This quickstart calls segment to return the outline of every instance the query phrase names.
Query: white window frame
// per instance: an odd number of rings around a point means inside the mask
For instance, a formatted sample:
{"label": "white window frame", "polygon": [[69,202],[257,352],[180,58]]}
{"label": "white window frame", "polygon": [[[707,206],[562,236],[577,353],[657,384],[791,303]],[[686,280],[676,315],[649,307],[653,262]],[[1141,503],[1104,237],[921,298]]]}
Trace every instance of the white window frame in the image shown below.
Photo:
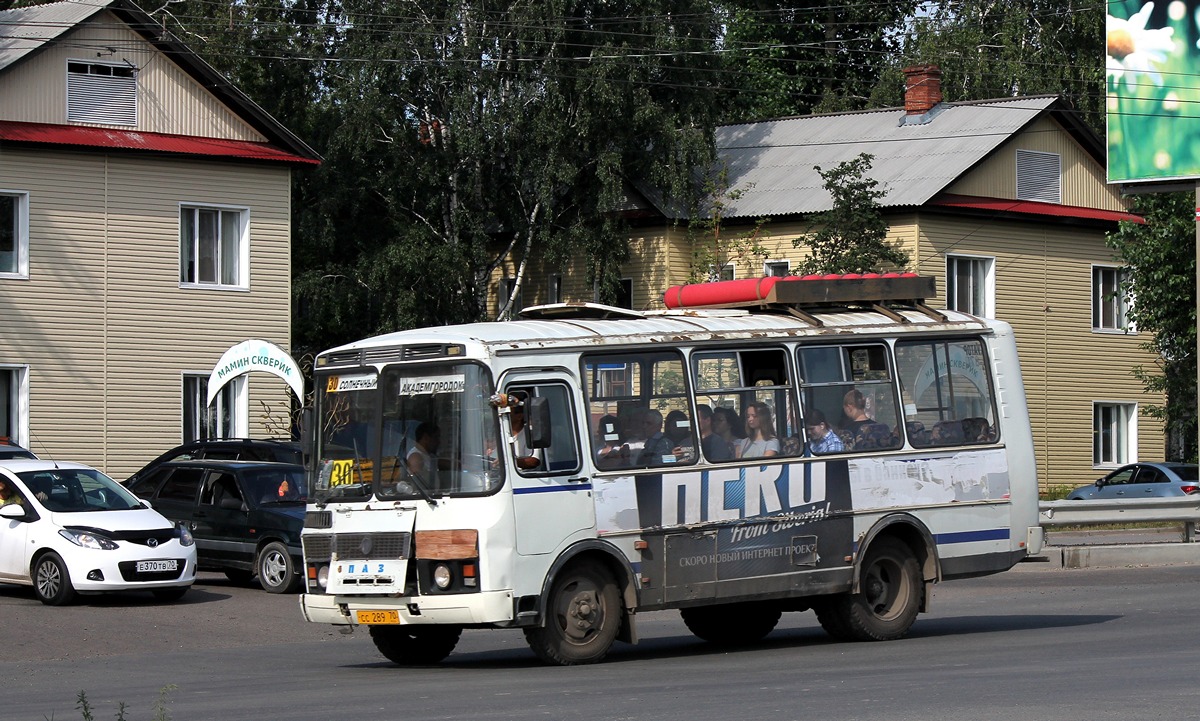
{"label": "white window frame", "polygon": [[25,191],[0,189],[0,197],[13,198],[15,207],[14,232],[14,248],[15,258],[14,269],[9,271],[0,266],[0,278],[12,278],[27,279],[29,275],[29,193]]}
{"label": "white window frame", "polygon": [[[31,448],[29,426],[29,366],[18,364],[0,364],[0,372],[11,373],[15,382],[9,387],[9,397],[0,399],[0,403],[13,410],[16,416],[15,423],[10,419],[12,426],[9,430],[8,434],[12,441],[26,448]],[[0,435],[5,435],[2,428],[0,428]]]}
{"label": "white window frame", "polygon": [[[956,310],[987,318],[995,318],[995,257],[989,256],[958,254],[946,254],[946,276],[945,280],[946,294],[946,308]],[[977,309],[958,307],[954,297],[957,293],[952,293],[952,287],[956,287],[956,275],[952,274],[951,264],[956,265],[960,262],[966,262],[971,264],[974,271],[976,264],[982,264],[982,278],[971,272],[972,283],[979,285],[982,296],[982,308]]]}
{"label": "white window frame", "polygon": [[[1092,312],[1091,326],[1094,333],[1133,333],[1137,330],[1128,319],[1131,304],[1120,290],[1120,286],[1126,281],[1126,274],[1120,266],[1100,264],[1092,264],[1090,277],[1091,289],[1090,295]],[[1113,297],[1107,299],[1103,297],[1105,291],[1097,285],[1097,273],[1110,271],[1114,274],[1116,291]],[[1101,305],[1115,303],[1114,314],[1118,316],[1114,326],[1101,325],[1102,321],[1098,321],[1098,311]]]}
{"label": "white window frame", "polygon": [[[66,105],[68,122],[136,126],[138,122],[139,109],[138,94],[138,69],[125,62],[102,62],[92,59],[68,58],[66,62]],[[89,72],[78,72],[71,66],[85,65]],[[98,71],[102,68],[109,68],[108,75]],[[115,75],[112,70],[120,71]]]}
{"label": "white window frame", "polygon": [[[764,277],[783,277],[790,275],[791,269],[790,264],[790,260],[784,259],[780,260],[768,260],[764,262],[763,271]],[[781,265],[784,271],[781,275],[772,271],[779,268]]]}
{"label": "white window frame", "polygon": [[[1093,401],[1093,466],[1098,469],[1109,469],[1137,462],[1138,415],[1136,402],[1116,401]],[[1108,434],[1110,438],[1107,449],[1102,444],[1101,440],[1104,433]],[[1111,415],[1104,417],[1111,410]]]}
{"label": "white window frame", "polygon": [[[180,287],[231,290],[249,290],[250,230],[250,211],[247,207],[221,204],[184,202],[179,204],[177,217],[179,218],[179,257]],[[237,263],[237,277],[234,283],[223,282],[222,276],[222,238],[216,239],[217,251],[217,278],[214,282],[197,280],[199,272],[199,243],[194,243],[191,258],[185,258],[185,248],[184,233],[185,228],[184,211],[192,211],[195,219],[194,211],[209,211],[218,213],[217,232],[223,232],[223,224],[220,219],[222,213],[237,213],[239,220]],[[194,264],[193,276],[190,280],[186,278],[186,265],[189,261]]]}
{"label": "white window frame", "polygon": [[[188,442],[202,437],[233,438],[248,437],[248,384],[246,375],[239,376],[231,380],[223,387],[212,405],[205,409],[201,406],[207,398],[208,379],[211,373],[207,371],[197,372],[188,371],[181,374],[180,393],[181,402],[180,413],[180,434],[181,442]],[[217,412],[217,419],[221,417],[219,410],[224,404],[230,404],[229,427],[223,429],[218,425],[214,430],[215,436],[201,436],[199,431],[208,432],[207,423],[201,420],[204,409],[210,414]],[[190,416],[196,428],[187,428]],[[191,396],[194,387],[196,396]]]}

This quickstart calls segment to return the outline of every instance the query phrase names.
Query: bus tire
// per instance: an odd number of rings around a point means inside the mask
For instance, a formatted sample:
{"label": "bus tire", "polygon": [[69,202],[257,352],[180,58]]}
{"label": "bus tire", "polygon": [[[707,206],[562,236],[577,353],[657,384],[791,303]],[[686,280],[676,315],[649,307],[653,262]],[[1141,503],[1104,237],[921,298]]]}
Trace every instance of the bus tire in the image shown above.
{"label": "bus tire", "polygon": [[430,665],[438,663],[447,657],[456,647],[462,632],[461,627],[437,625],[422,626],[371,625],[369,629],[370,636],[374,644],[381,654],[389,660],[399,665]]}
{"label": "bus tire", "polygon": [[895,539],[884,538],[876,540],[868,549],[860,571],[860,592],[837,595],[816,606],[818,619],[827,633],[837,640],[876,641],[898,639],[907,634],[916,618],[920,606],[923,587],[917,560],[909,547]]}
{"label": "bus tire", "polygon": [[732,646],[757,642],[766,636],[774,629],[781,617],[781,611],[776,605],[757,603],[734,603],[680,609],[681,617],[688,629],[701,640],[717,645]]}
{"label": "bus tire", "polygon": [[579,563],[565,568],[555,580],[547,600],[542,625],[525,629],[526,640],[533,652],[544,662],[563,666],[597,663],[606,656],[617,636],[622,623],[623,611],[619,592],[611,574],[600,566],[590,563]]}

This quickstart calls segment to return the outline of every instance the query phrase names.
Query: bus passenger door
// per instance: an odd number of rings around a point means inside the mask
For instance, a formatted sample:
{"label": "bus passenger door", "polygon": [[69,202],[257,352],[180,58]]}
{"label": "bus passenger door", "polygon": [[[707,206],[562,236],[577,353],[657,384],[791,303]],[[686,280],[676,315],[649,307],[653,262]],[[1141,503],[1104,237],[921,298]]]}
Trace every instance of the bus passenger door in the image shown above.
{"label": "bus passenger door", "polygon": [[[576,393],[577,383],[567,372],[514,373],[506,376],[503,383],[504,393],[523,399],[543,398],[548,407],[549,443],[547,447],[529,449],[526,444],[526,428],[514,429],[514,413],[501,418],[502,438],[506,440],[509,476],[512,482],[517,551],[521,556],[551,553],[572,535],[595,527],[591,477],[586,474],[582,461]],[[542,420],[527,412],[526,424],[535,425]]]}

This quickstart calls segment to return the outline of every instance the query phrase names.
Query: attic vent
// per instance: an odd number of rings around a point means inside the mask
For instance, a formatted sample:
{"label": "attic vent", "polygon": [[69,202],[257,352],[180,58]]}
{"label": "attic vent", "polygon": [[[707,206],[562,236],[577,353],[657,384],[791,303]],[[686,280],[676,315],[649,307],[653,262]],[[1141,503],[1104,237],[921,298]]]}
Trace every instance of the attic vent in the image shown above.
{"label": "attic vent", "polygon": [[1061,188],[1061,159],[1060,154],[1022,150],[1016,150],[1016,194],[1018,199],[1023,200],[1045,202],[1058,204],[1062,203]]}
{"label": "attic vent", "polygon": [[67,118],[69,122],[93,123],[134,126],[137,122],[137,86],[136,69],[126,65],[115,65],[78,61],[68,61],[67,83],[68,99]]}

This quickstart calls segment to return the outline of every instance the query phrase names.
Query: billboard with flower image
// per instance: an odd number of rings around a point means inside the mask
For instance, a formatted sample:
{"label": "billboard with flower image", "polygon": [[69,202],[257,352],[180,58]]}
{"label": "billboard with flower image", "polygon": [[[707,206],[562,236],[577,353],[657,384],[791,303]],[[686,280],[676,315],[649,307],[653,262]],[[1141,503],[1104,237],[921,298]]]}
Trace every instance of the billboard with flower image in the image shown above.
{"label": "billboard with flower image", "polygon": [[1146,2],[1139,0],[1109,0],[1106,26],[1108,181],[1115,182],[1200,178],[1200,4],[1200,0],[1181,0]]}

